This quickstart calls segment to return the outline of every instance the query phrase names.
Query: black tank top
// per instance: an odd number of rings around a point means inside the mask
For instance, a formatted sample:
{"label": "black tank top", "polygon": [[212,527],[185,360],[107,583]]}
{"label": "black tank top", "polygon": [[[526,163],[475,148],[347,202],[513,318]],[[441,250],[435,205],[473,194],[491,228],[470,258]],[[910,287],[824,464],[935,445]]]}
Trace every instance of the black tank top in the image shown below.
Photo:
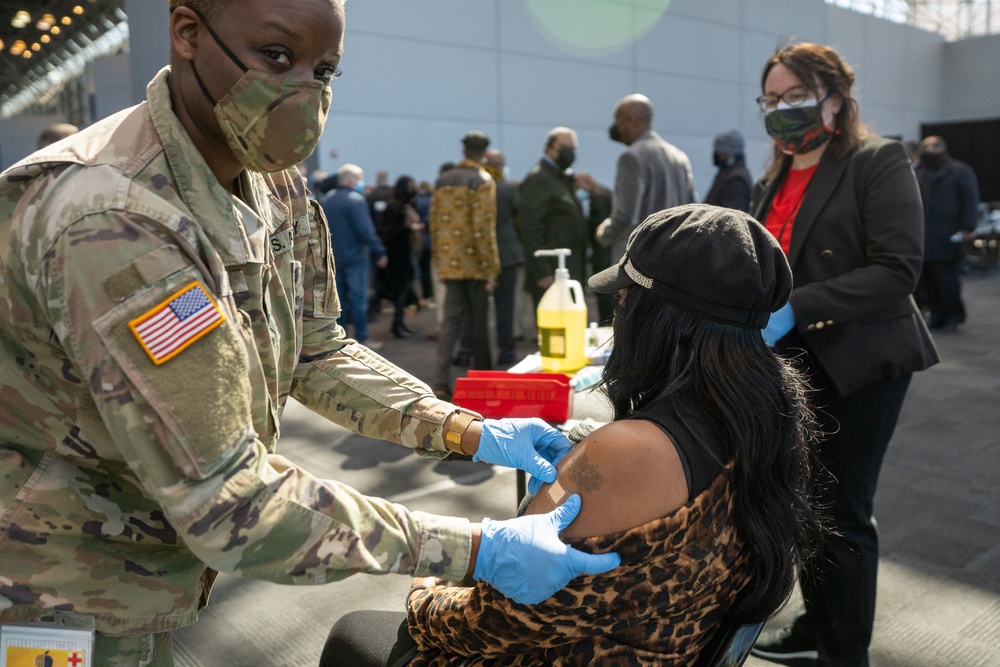
{"label": "black tank top", "polygon": [[658,400],[640,410],[631,414],[627,419],[639,419],[651,421],[673,439],[685,474],[689,492],[689,499],[693,499],[709,487],[714,480],[723,471],[725,454],[718,442],[700,443],[681,422],[676,413],[672,400]]}

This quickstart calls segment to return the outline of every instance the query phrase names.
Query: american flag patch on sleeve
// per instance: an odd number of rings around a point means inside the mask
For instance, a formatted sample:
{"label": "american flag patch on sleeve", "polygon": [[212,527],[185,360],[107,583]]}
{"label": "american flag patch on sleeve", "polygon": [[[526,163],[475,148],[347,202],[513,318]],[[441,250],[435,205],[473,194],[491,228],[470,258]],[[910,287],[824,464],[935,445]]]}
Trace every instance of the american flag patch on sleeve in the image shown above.
{"label": "american flag patch on sleeve", "polygon": [[141,316],[127,323],[137,339],[154,363],[159,365],[171,359],[224,321],[225,317],[200,282],[194,281]]}

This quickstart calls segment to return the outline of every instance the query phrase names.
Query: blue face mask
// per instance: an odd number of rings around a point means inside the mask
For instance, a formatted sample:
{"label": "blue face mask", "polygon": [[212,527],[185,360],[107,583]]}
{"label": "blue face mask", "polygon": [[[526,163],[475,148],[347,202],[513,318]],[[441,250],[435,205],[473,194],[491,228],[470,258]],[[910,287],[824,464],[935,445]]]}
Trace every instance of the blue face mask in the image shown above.
{"label": "blue face mask", "polygon": [[576,196],[579,201],[583,202],[589,199],[589,192],[579,188],[576,192]]}
{"label": "blue face mask", "polygon": [[363,180],[358,180],[354,188],[356,192],[361,193],[363,194],[365,186],[365,184]]}

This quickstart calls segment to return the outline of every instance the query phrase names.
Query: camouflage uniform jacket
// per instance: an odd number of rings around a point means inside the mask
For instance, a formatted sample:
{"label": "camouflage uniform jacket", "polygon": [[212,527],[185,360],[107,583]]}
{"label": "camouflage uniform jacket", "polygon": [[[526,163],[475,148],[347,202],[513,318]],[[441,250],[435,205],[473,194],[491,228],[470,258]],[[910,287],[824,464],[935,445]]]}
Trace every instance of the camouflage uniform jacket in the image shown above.
{"label": "camouflage uniform jacket", "polygon": [[[0,622],[23,620],[55,608],[94,616],[99,632],[127,634],[166,631],[193,623],[218,570],[287,584],[316,584],[343,578],[354,572],[404,572],[461,579],[467,567],[471,541],[468,521],[418,513],[314,476],[274,453],[281,410],[288,396],[355,432],[420,448],[417,453],[445,456],[440,426],[453,406],[435,399],[426,385],[347,338],[335,322],[338,311],[327,225],[294,170],[267,175],[243,172],[236,198],[220,186],[172,111],[165,68],[149,85],[147,101],[17,164],[0,178]],[[173,313],[167,332],[188,345],[160,341],[142,325]]]}
{"label": "camouflage uniform jacket", "polygon": [[446,172],[437,180],[431,201],[429,225],[436,271],[440,280],[486,280],[500,273],[500,264],[496,233],[496,184],[492,177],[479,165],[469,160],[463,160],[457,166]]}

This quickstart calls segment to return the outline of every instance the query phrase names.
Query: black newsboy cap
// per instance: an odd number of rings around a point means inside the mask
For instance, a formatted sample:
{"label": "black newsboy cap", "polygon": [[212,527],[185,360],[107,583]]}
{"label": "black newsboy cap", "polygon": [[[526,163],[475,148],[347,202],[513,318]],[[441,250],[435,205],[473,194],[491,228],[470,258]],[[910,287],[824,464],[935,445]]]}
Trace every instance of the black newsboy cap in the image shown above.
{"label": "black newsboy cap", "polygon": [[792,286],[792,275],[785,256],[774,237],[750,215],[736,210],[701,204],[691,204],[671,208],[652,214],[631,233],[625,254],[619,263],[591,277],[587,283],[594,292],[613,292],[624,287],[638,285],[652,291],[671,304],[723,324],[747,328],[764,328],[771,314],[787,302]]}
{"label": "black newsboy cap", "polygon": [[462,142],[465,147],[474,150],[485,150],[488,146],[490,142],[489,138],[484,132],[476,130],[477,131],[471,131],[463,137]]}

